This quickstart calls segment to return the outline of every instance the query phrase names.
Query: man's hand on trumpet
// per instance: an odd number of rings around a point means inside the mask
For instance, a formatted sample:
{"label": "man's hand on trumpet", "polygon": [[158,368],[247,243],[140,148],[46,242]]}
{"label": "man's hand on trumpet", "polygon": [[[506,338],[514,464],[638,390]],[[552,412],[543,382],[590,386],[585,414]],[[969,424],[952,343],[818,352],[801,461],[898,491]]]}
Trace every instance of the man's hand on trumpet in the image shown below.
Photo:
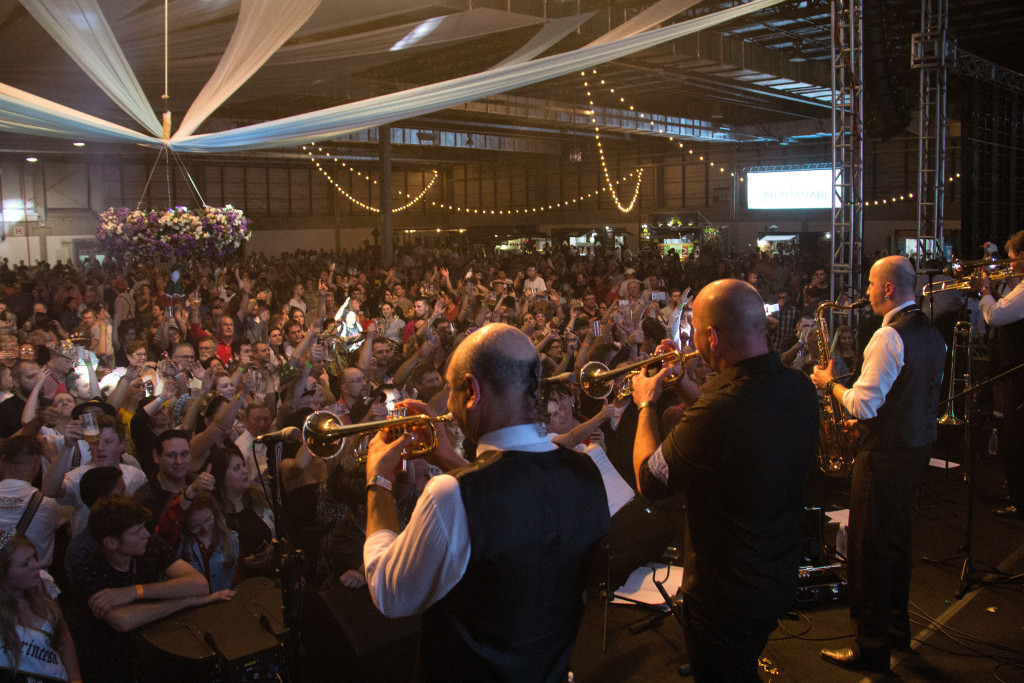
{"label": "man's hand on trumpet", "polygon": [[[424,459],[429,463],[439,468],[443,471],[448,471],[468,464],[466,460],[461,457],[451,444],[445,423],[435,423],[433,427],[437,435],[437,445],[435,449],[424,455]],[[435,419],[438,415],[427,403],[414,399],[406,399],[396,403],[396,408],[405,409],[407,415],[422,414]]]}
{"label": "man's hand on trumpet", "polygon": [[408,433],[404,433],[398,438],[388,442],[387,430],[379,430],[369,442],[368,447],[366,469],[368,483],[373,483],[379,475],[394,484],[397,477],[397,472],[401,470],[402,456],[404,450],[412,442],[412,438]]}
{"label": "man's hand on trumpet", "polygon": [[672,367],[663,367],[659,372],[652,376],[647,376],[643,370],[632,379],[633,401],[637,406],[641,406],[646,402],[650,401],[657,402],[661,395],[663,388],[664,381],[672,372]]}

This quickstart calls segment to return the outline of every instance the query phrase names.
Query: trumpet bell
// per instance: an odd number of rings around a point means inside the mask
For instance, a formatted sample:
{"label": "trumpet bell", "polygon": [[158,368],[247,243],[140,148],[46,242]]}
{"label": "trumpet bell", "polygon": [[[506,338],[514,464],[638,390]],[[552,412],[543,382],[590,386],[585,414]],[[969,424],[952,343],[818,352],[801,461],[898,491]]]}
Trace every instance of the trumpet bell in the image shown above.
{"label": "trumpet bell", "polygon": [[601,375],[608,372],[608,367],[603,363],[596,361],[590,361],[581,368],[580,375],[580,386],[583,392],[588,396],[595,399],[601,399],[605,398],[611,394],[613,387],[613,382]]}
{"label": "trumpet bell", "polygon": [[338,436],[338,432],[343,425],[334,414],[328,411],[322,410],[313,413],[306,420],[303,426],[302,434],[304,443],[309,451],[321,459],[332,459],[341,453],[344,435]]}

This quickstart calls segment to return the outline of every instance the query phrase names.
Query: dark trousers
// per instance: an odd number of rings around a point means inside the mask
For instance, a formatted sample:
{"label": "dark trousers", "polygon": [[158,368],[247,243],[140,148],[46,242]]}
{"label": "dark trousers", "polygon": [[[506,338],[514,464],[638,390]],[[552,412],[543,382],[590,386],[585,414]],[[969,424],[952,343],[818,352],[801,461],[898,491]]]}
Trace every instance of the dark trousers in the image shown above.
{"label": "dark trousers", "polygon": [[1020,510],[1024,510],[1024,449],[1020,448],[1024,440],[1024,408],[1020,407],[1024,400],[1024,378],[1014,378],[1010,382],[1005,395],[1004,417],[1002,427],[999,431],[999,446],[1003,455],[1006,471],[1008,495],[1011,503]]}
{"label": "dark trousers", "polygon": [[911,517],[916,494],[923,471],[932,453],[932,444],[923,447],[860,452],[856,457],[851,488],[848,542],[848,594],[851,616],[856,631],[855,650],[887,656],[892,638],[905,639],[910,636],[908,607],[911,567]]}
{"label": "dark trousers", "polygon": [[758,660],[771,633],[777,627],[777,619],[758,620],[740,619],[724,616],[700,605],[685,597],[682,604],[684,635],[687,655],[696,682],[752,683],[761,681],[758,671]]}

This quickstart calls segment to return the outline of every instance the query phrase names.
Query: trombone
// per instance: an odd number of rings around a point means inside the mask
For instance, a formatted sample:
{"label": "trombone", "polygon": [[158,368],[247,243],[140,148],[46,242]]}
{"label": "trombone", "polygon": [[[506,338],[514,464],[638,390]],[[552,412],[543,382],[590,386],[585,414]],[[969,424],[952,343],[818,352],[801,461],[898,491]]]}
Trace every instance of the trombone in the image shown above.
{"label": "trombone", "polygon": [[[948,291],[961,291],[970,289],[974,275],[968,275],[955,280],[939,282],[924,286],[921,291],[921,296],[927,296]],[[996,271],[988,273],[989,281],[996,282],[1003,281],[1020,276],[1021,274],[1013,271],[1012,267],[1008,266]],[[993,261],[988,263],[997,263]]]}
{"label": "trombone", "polygon": [[958,275],[980,268],[1001,269],[1012,266],[1013,263],[1021,261],[1022,259],[1007,258],[1005,259],[982,259],[970,261],[963,261],[959,259],[955,259],[952,263],[951,269],[953,274]]}
{"label": "trombone", "polygon": [[[973,327],[968,321],[958,321],[954,327],[953,334],[953,344],[949,375],[949,387],[945,413],[937,419],[937,424],[956,426],[962,425],[970,419],[969,414],[959,418],[956,413],[954,397],[970,385],[971,375],[971,357],[973,349]],[[960,359],[962,354],[966,354],[966,358]],[[968,405],[966,398],[963,405]]]}
{"label": "trombone", "polygon": [[323,410],[312,413],[304,423],[302,433],[304,444],[312,454],[322,459],[331,459],[342,453],[344,439],[350,436],[367,435],[382,430],[394,430],[394,433],[405,431],[412,436],[412,440],[403,453],[403,457],[407,459],[422,457],[437,447],[436,424],[454,420],[451,412],[434,418],[426,415],[412,415],[349,425],[342,424],[334,414],[328,411]]}
{"label": "trombone", "polygon": [[[625,377],[622,385],[616,395],[616,399],[624,398],[632,393],[632,379],[650,365],[662,362],[671,363],[679,362],[684,365],[700,354],[696,351],[683,354],[679,351],[669,351],[611,370],[604,364],[597,361],[592,361],[583,366],[580,372],[580,386],[583,392],[592,398],[599,399],[605,398],[612,393],[614,381],[620,377]],[[669,377],[665,381],[666,385],[678,382],[682,375]]]}

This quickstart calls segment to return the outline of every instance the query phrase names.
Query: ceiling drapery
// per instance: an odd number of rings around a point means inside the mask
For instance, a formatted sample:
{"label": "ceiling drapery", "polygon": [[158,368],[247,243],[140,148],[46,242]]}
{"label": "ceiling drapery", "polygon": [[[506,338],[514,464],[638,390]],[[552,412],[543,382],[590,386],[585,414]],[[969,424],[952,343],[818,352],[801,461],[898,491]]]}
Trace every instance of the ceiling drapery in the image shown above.
{"label": "ceiling drapery", "polygon": [[[276,14],[272,11],[240,11],[233,35],[214,75],[192,106],[196,113],[187,117],[169,141],[146,135],[0,83],[0,130],[38,135],[136,143],[191,152],[222,152],[298,145],[309,141],[326,139],[443,109],[586,69],[778,4],[781,0],[756,0],[678,24],[674,24],[522,63],[507,63],[473,74],[312,112],[215,133],[192,134],[199,124],[264,63],[270,65],[275,59],[252,44],[253,31]],[[72,46],[76,60],[93,61],[83,68],[114,101],[137,120],[146,116],[138,111],[117,60],[97,54],[96,47]],[[282,26],[271,41],[282,45],[291,36],[310,30],[319,13],[316,0],[287,0],[299,11],[309,11],[311,16],[301,30],[292,23]],[[106,25],[96,0],[46,0],[46,6],[92,7],[99,15],[89,19],[94,26]],[[201,2],[207,13],[223,15],[230,1]],[[51,34],[70,53],[61,32]],[[546,41],[569,25],[563,24],[541,40]],[[43,0],[22,0],[27,5],[43,5]],[[68,40],[75,41],[82,34],[70,30]],[[234,45],[250,48],[256,54],[248,55]],[[277,5],[253,0],[253,4]],[[114,51],[124,59],[119,46]],[[480,33],[476,26],[469,33]],[[180,5],[196,3],[188,0]]]}

